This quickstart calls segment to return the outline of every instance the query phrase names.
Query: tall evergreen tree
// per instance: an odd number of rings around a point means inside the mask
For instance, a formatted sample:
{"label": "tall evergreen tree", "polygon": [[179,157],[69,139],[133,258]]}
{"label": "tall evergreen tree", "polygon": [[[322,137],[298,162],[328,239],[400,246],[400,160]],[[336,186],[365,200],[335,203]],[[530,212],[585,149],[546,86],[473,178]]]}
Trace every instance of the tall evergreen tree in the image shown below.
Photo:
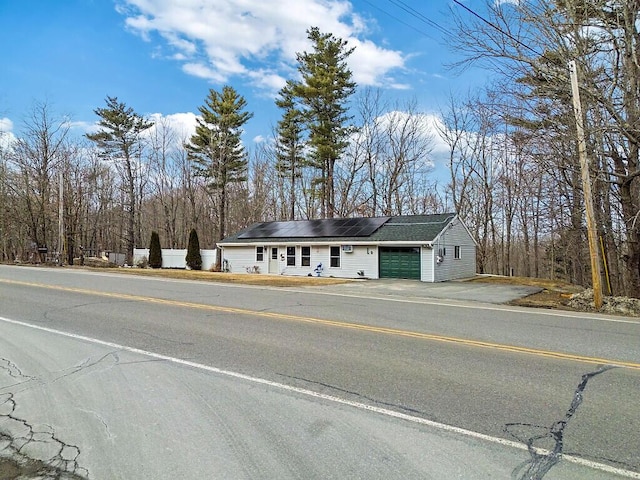
{"label": "tall evergreen tree", "polygon": [[[205,178],[210,193],[215,195],[218,220],[217,240],[222,240],[226,234],[226,218],[228,195],[228,186],[233,183],[247,181],[247,155],[241,141],[242,127],[254,114],[244,111],[247,101],[230,86],[224,86],[221,93],[211,89],[204,105],[199,108],[200,116],[197,120],[196,131],[186,146],[189,155],[194,162],[195,173]],[[218,258],[217,267],[220,268],[220,259]]]}
{"label": "tall evergreen tree", "polygon": [[100,130],[94,134],[86,134],[87,138],[93,141],[102,152],[102,156],[114,162],[121,177],[122,189],[125,196],[126,230],[125,234],[126,254],[126,261],[130,266],[133,262],[133,252],[136,241],[136,230],[135,225],[137,200],[136,191],[136,184],[139,160],[142,148],[141,133],[151,127],[153,123],[146,120],[123,102],[119,102],[117,98],[107,96],[105,108],[97,108],[94,112],[101,118],[98,123]]}
{"label": "tall evergreen tree", "polygon": [[149,267],[156,269],[162,267],[162,253],[159,235],[156,231],[152,231],[151,236],[149,250]]}
{"label": "tall evergreen tree", "polygon": [[193,270],[201,270],[202,266],[202,261],[198,236],[196,230],[192,229],[189,236],[187,254],[185,260],[188,267]]}
{"label": "tall evergreen tree", "polygon": [[298,82],[292,82],[292,92],[301,104],[306,120],[309,133],[309,143],[313,152],[314,166],[321,171],[321,179],[322,216],[331,218],[335,215],[334,165],[348,145],[348,137],[352,130],[348,123],[351,118],[348,114],[348,102],[356,87],[356,83],[352,79],[352,73],[346,63],[355,48],[347,48],[347,42],[329,33],[321,33],[316,26],[306,32],[313,45],[313,52],[297,53],[298,69],[302,79]]}
{"label": "tall evergreen tree", "polygon": [[301,170],[306,162],[303,154],[304,146],[304,119],[303,114],[296,105],[292,90],[292,85],[290,81],[286,86],[282,88],[276,101],[276,105],[283,110],[283,116],[277,125],[276,136],[276,169],[280,177],[287,180],[289,191],[289,219],[294,221],[295,217],[297,192],[297,185],[301,175]]}

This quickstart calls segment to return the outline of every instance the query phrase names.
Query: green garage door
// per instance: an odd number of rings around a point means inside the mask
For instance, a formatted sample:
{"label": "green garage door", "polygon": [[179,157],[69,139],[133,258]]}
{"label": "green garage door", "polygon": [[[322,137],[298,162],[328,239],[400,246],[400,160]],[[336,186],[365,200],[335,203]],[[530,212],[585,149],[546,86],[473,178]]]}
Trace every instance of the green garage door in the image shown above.
{"label": "green garage door", "polygon": [[420,280],[421,277],[420,272],[421,268],[420,255],[420,247],[380,247],[379,252],[379,274],[380,278],[396,278],[415,279]]}

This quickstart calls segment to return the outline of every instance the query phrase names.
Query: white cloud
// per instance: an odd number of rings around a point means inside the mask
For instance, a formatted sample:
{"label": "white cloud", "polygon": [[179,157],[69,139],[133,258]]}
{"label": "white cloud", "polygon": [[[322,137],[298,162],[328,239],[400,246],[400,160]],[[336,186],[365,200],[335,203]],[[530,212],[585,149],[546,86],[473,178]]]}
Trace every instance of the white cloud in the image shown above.
{"label": "white cloud", "polygon": [[323,32],[329,32],[347,41],[349,46],[358,47],[350,59],[350,67],[354,73],[354,78],[360,85],[397,85],[389,77],[391,72],[404,66],[405,58],[401,52],[386,49],[362,38],[367,28],[365,20],[353,11],[351,3],[346,0],[122,0],[117,10],[125,16],[127,26],[146,40],[150,40],[153,34],[160,35],[172,51],[168,57],[183,62],[182,68],[186,73],[221,84],[234,76],[247,77],[254,85],[271,90],[279,88],[295,61],[295,53],[311,49],[305,32],[311,25],[316,26]]}
{"label": "white cloud", "polygon": [[[413,139],[424,149],[424,155],[421,160],[424,167],[431,169],[440,165],[444,165],[448,154],[448,147],[440,135],[439,132],[443,125],[441,118],[437,115],[432,113],[417,113],[409,111],[397,110],[392,110],[377,117],[375,123],[378,133],[387,133],[394,130],[393,126],[406,125],[409,130],[415,129],[416,135]],[[356,141],[358,136],[366,135],[370,134],[370,130],[365,129],[357,132],[353,138],[352,136],[352,141]]]}
{"label": "white cloud", "polygon": [[166,115],[159,113],[154,113],[148,116],[149,120],[153,121],[155,125],[149,131],[150,134],[157,126],[162,121],[165,125],[165,126],[175,133],[175,140],[181,144],[182,141],[191,137],[195,132],[197,122],[195,113],[189,112],[185,113],[178,113]]}
{"label": "white cloud", "polygon": [[282,76],[274,72],[266,70],[261,69],[249,72],[249,75],[252,79],[254,84],[273,92],[279,91],[286,83],[286,79]]}
{"label": "white cloud", "polygon": [[96,133],[99,129],[97,121],[93,123],[88,122],[84,121],[69,121],[65,123],[67,127],[72,130],[79,130],[83,134],[92,133]]}
{"label": "white cloud", "polygon": [[186,73],[200,78],[209,79],[217,82],[221,82],[225,80],[225,77],[215,70],[203,64],[197,63],[185,63],[182,67],[183,71]]}
{"label": "white cloud", "polygon": [[430,132],[433,134],[433,151],[434,155],[440,155],[449,153],[450,148],[443,138],[441,133],[445,128],[444,122],[439,115],[431,114],[425,114],[425,123]]}
{"label": "white cloud", "polygon": [[[387,77],[388,72],[396,69],[402,68],[404,64],[404,59],[400,52],[384,49],[369,41],[350,40],[348,44],[357,47],[352,55],[352,60],[350,65],[354,73],[354,80],[360,85],[381,86],[382,82],[388,80]],[[385,82],[385,86],[389,84]]]}
{"label": "white cloud", "polygon": [[5,118],[0,118],[0,132],[5,133],[11,132],[13,129],[13,123],[9,118],[3,117]]}
{"label": "white cloud", "polygon": [[5,118],[0,118],[0,150],[6,149],[11,147],[11,146],[17,139],[13,131],[13,122],[9,118],[3,117]]}

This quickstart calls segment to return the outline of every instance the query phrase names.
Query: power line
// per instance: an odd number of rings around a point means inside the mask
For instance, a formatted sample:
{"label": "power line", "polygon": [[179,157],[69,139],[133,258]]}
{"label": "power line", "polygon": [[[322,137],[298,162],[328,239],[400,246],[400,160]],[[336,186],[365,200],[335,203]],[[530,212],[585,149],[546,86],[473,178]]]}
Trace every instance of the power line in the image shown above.
{"label": "power line", "polygon": [[434,28],[440,32],[446,35],[449,31],[436,22],[432,20],[427,17],[422,13],[418,11],[401,0],[388,0],[389,2],[405,11],[410,15],[424,23]]}
{"label": "power line", "polygon": [[470,8],[463,4],[458,0],[453,0],[453,2],[467,11],[485,23],[512,40],[535,54],[538,56],[544,56],[528,45],[527,45],[515,37],[492,22],[486,19],[479,14],[474,11]]}
{"label": "power line", "polygon": [[362,0],[367,4],[385,14],[391,18],[404,25],[410,28],[420,34],[427,37],[432,38],[429,34],[406,22],[397,17],[367,0]]}

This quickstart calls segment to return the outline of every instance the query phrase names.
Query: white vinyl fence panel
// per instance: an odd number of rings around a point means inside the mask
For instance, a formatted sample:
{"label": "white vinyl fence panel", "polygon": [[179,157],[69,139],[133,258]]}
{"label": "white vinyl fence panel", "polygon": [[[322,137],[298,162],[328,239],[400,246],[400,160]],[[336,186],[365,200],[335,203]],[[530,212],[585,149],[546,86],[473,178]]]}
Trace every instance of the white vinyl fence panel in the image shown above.
{"label": "white vinyl fence panel", "polygon": [[[186,261],[187,249],[162,249],[162,268],[186,268]],[[202,270],[210,270],[216,263],[216,249],[201,249],[200,251],[202,259]],[[142,248],[140,249],[134,249],[134,255],[133,262],[135,266],[144,258],[149,259],[149,248]]]}

